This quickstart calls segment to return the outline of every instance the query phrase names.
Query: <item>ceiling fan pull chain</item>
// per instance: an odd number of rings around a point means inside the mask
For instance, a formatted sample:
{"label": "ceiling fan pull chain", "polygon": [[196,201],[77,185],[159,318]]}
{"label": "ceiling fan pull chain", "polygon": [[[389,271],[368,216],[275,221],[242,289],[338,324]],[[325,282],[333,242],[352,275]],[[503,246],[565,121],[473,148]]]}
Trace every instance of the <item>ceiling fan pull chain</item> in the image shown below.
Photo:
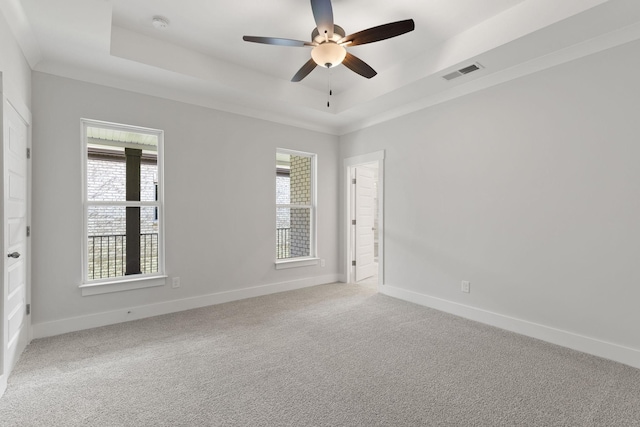
{"label": "ceiling fan pull chain", "polygon": [[328,83],[329,89],[328,93],[327,108],[331,107],[330,106],[330,98],[332,95],[332,85],[331,83],[332,73],[333,72],[329,71],[329,76]]}

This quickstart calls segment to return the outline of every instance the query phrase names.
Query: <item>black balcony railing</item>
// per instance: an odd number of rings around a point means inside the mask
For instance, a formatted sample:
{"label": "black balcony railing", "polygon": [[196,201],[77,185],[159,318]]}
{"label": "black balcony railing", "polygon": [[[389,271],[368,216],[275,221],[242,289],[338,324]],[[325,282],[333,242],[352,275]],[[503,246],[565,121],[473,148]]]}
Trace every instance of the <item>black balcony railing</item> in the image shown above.
{"label": "black balcony railing", "polygon": [[[113,235],[88,236],[88,279],[91,280],[124,276],[126,269],[126,234]],[[140,234],[140,262],[141,272],[144,274],[154,273],[158,271],[158,233]]]}
{"label": "black balcony railing", "polygon": [[277,259],[283,259],[290,258],[290,228],[277,228],[277,234],[276,247]]}

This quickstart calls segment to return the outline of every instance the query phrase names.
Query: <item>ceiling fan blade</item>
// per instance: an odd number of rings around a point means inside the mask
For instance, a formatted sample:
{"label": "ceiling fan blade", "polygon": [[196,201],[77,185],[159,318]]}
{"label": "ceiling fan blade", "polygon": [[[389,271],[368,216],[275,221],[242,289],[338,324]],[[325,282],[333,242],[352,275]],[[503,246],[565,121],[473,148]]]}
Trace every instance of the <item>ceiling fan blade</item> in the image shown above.
{"label": "ceiling fan blade", "polygon": [[317,65],[313,59],[310,59],[308,62],[303,65],[300,69],[294,76],[291,81],[294,82],[298,82],[305,78],[310,72],[314,70]]}
{"label": "ceiling fan blade", "polygon": [[346,56],[342,63],[348,68],[360,75],[369,79],[375,76],[377,73],[376,71],[363,61],[355,56],[347,52]]}
{"label": "ceiling fan blade", "polygon": [[410,19],[408,20],[398,21],[374,27],[346,36],[337,42],[340,44],[345,44],[349,42],[349,46],[355,46],[380,41],[401,35],[414,30],[415,28],[414,20]]}
{"label": "ceiling fan blade", "polygon": [[324,35],[325,33],[329,39],[333,36],[334,28],[334,24],[332,7],[331,0],[311,0],[311,6],[319,34]]}
{"label": "ceiling fan blade", "polygon": [[249,42],[259,43],[272,45],[285,46],[299,47],[310,46],[315,46],[314,43],[296,40],[290,39],[269,37],[249,36],[243,36],[243,40]]}

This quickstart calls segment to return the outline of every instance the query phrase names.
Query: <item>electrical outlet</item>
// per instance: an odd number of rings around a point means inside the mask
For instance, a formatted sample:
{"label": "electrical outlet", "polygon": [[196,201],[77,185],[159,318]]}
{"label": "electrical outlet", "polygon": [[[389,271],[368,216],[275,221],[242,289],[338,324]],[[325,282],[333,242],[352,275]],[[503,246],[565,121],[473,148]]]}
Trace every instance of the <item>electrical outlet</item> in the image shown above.
{"label": "electrical outlet", "polygon": [[180,277],[173,277],[172,282],[172,288],[180,288],[181,284],[180,281]]}
{"label": "electrical outlet", "polygon": [[468,281],[462,281],[461,284],[461,291],[465,293],[470,293],[470,282]]}
{"label": "electrical outlet", "polygon": [[321,267],[325,267],[325,259],[321,259]]}

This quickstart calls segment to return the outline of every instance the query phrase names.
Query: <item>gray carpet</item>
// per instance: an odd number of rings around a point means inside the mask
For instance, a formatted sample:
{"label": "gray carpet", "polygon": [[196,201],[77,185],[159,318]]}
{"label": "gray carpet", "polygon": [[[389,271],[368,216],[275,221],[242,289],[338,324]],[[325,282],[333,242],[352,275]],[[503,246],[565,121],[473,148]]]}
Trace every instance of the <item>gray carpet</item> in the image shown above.
{"label": "gray carpet", "polygon": [[0,424],[4,426],[485,426],[640,426],[640,370],[531,339],[385,296],[359,285],[331,284],[32,341],[9,380],[8,390],[0,402]]}

